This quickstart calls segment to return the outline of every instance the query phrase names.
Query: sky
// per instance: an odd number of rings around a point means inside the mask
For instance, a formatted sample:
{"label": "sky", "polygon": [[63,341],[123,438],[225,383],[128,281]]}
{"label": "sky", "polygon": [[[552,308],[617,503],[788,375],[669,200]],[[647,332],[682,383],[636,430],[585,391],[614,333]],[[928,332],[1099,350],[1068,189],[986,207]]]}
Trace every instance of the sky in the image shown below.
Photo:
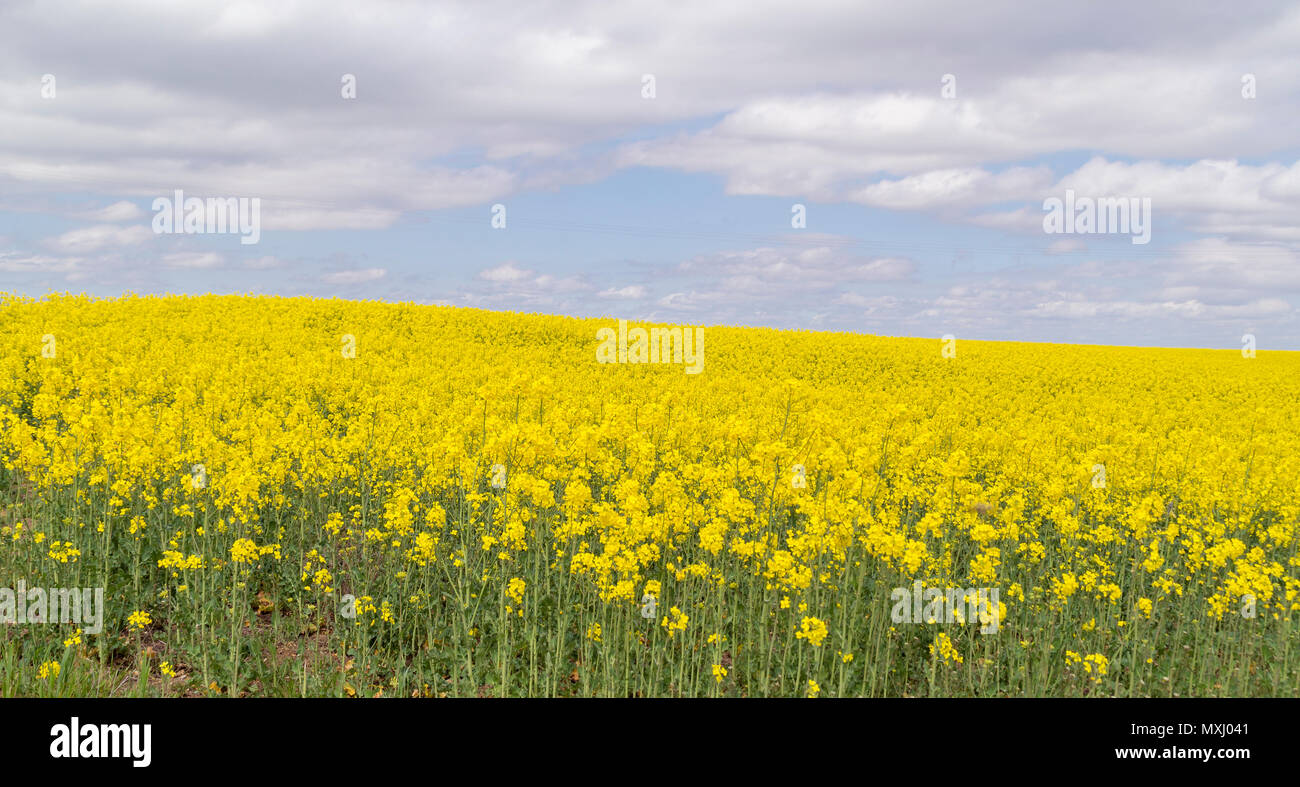
{"label": "sky", "polygon": [[[931,3],[927,2],[332,2],[4,2],[0,2],[0,293],[247,293],[385,300],[661,322],[1038,342],[1237,348],[1250,333],[1261,350],[1300,348],[1300,4],[1250,2]],[[181,190],[187,197],[258,200],[256,244],[247,233],[157,231],[158,202]],[[1081,210],[1096,199],[1119,199],[1148,231],[1048,232],[1051,199]]]}

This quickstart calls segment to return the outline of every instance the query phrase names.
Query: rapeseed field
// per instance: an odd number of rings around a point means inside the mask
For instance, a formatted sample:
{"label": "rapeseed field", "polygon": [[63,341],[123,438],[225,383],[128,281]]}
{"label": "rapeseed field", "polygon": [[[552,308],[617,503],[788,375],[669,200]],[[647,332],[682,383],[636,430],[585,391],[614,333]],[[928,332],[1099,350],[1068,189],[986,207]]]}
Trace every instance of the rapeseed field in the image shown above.
{"label": "rapeseed field", "polygon": [[409,304],[247,296],[161,297],[0,297],[0,695],[45,696],[1299,696],[1300,353],[1007,343],[692,325],[698,368],[632,351],[611,357],[618,322]]}

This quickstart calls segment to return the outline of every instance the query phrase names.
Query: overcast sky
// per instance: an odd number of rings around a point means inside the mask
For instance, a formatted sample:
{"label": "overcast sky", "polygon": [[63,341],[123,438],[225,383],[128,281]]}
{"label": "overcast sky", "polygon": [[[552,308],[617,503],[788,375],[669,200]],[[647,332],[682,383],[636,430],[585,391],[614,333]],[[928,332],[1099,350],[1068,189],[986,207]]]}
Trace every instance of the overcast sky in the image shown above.
{"label": "overcast sky", "polygon": [[[978,339],[1234,348],[1251,332],[1262,349],[1300,349],[1300,5],[1277,3],[873,3],[761,2],[611,3],[165,2],[116,4],[6,1],[0,7],[0,291],[39,295],[53,290],[99,294],[241,292],[371,298],[574,315]],[[260,239],[247,245],[235,234],[155,233],[153,202],[179,189],[187,196],[260,199]],[[1150,200],[1150,243],[1137,244],[1130,234],[1048,234],[1044,200],[1076,196]],[[494,204],[505,206],[505,228],[492,227]],[[807,226],[791,226],[801,204]]]}

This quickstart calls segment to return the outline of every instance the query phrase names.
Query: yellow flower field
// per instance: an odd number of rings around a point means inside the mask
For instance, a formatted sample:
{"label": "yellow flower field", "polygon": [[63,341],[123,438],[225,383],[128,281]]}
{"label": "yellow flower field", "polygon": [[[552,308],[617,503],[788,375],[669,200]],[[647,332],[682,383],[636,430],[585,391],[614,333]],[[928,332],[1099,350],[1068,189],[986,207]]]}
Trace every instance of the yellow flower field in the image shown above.
{"label": "yellow flower field", "polygon": [[[75,621],[0,625],[0,694],[542,696],[1299,695],[1300,354],[964,341],[909,338],[704,326],[699,374],[672,363],[601,363],[599,332],[617,322],[378,302],[228,296],[95,298],[0,299],[0,588],[104,588],[102,632]],[[995,590],[995,602],[955,620],[899,619],[893,592],[923,587]]]}

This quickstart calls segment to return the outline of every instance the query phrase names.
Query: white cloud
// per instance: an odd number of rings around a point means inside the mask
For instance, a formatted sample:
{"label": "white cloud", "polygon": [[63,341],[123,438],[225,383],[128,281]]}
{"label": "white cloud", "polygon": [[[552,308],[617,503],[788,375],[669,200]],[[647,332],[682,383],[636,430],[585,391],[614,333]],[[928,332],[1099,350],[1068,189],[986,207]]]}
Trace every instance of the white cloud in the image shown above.
{"label": "white cloud", "polygon": [[387,272],[385,268],[368,268],[365,269],[342,271],[325,274],[321,277],[321,281],[327,284],[357,284],[375,281],[384,278]]}
{"label": "white cloud", "polygon": [[1080,238],[1076,236],[1062,239],[1052,242],[1046,250],[1048,254],[1065,254],[1073,252],[1083,251],[1088,248],[1086,243]]}
{"label": "white cloud", "polygon": [[162,255],[162,262],[166,267],[179,268],[193,268],[195,269],[220,267],[224,262],[223,255],[213,252],[179,252]]}
{"label": "white cloud", "polygon": [[0,271],[11,273],[68,273],[76,270],[81,260],[75,257],[57,257],[42,255],[31,255],[13,251],[0,251]]}
{"label": "white cloud", "polygon": [[145,214],[134,202],[121,200],[101,208],[78,214],[78,218],[99,222],[123,222],[136,220]]}
{"label": "white cloud", "polygon": [[952,206],[974,206],[1029,198],[1048,189],[1052,182],[1050,169],[1041,166],[1035,168],[1017,167],[996,174],[977,168],[934,170],[895,180],[883,180],[853,192],[849,198],[866,205],[895,209],[934,209]]}
{"label": "white cloud", "polygon": [[608,288],[598,293],[598,297],[607,298],[636,299],[645,297],[646,293],[646,288],[640,285],[631,285],[620,288]]}
{"label": "white cloud", "polygon": [[[503,197],[537,178],[553,183],[580,182],[598,170],[583,146],[617,140],[634,129],[721,117],[702,130],[628,144],[611,159],[620,166],[643,164],[722,173],[732,193],[838,195],[869,187],[877,177],[967,169],[1065,150],[1107,150],[1114,156],[1192,159],[1264,155],[1293,145],[1291,117],[1300,86],[1293,58],[1300,11],[1278,6],[1225,7],[1187,16],[1172,2],[1062,9],[992,1],[972,10],[925,2],[902,8],[768,1],[676,8],[671,25],[645,24],[660,12],[654,4],[547,3],[506,14],[487,14],[469,0],[428,5],[374,0],[362,8],[340,1],[309,4],[53,5],[47,15],[0,9],[0,25],[14,33],[0,57],[0,74],[43,73],[52,58],[78,77],[60,82],[59,112],[16,76],[1,84],[0,124],[8,135],[0,172],[32,190],[67,188],[146,198],[183,186],[192,194],[265,197],[266,229],[386,228],[404,212],[477,204]],[[432,163],[465,150],[483,151],[490,164],[453,167]],[[1257,101],[1239,97],[1241,62],[1261,80]],[[156,63],[222,62],[222,70],[158,68]],[[940,97],[939,75],[957,74],[957,98]],[[357,75],[357,99],[341,98],[342,73]],[[642,73],[658,78],[655,100],[640,97]],[[1126,24],[1097,28],[1095,18],[1121,18]]]}
{"label": "white cloud", "polygon": [[528,309],[544,308],[556,311],[574,311],[580,304],[570,299],[576,295],[590,294],[595,288],[581,276],[557,276],[520,268],[511,261],[501,265],[481,271],[476,275],[476,280],[488,283],[485,288],[469,288],[461,291],[458,296],[463,304],[485,308]]}
{"label": "white cloud", "polygon": [[[872,220],[891,210],[916,234],[875,244],[801,233],[801,240],[743,240],[729,250],[703,245],[619,267],[596,269],[594,249],[564,269],[547,269],[507,243],[492,253],[517,260],[465,275],[437,296],[454,303],[573,312],[608,306],[695,312],[705,320],[933,333],[944,323],[991,333],[1069,319],[1086,335],[1106,336],[1112,321],[1152,326],[1168,335],[1230,320],[1292,320],[1289,304],[1300,295],[1300,179],[1293,120],[1300,93],[1293,43],[1300,37],[1300,9],[1247,1],[1188,13],[1176,0],[1048,6],[993,0],[973,7],[920,1],[906,5],[750,0],[681,6],[663,26],[655,4],[548,1],[495,15],[474,2],[191,3],[108,6],[53,1],[47,14],[0,6],[0,65],[1,189],[5,211],[68,216],[67,204],[105,206],[78,215],[90,224],[43,241],[24,237],[7,243],[0,268],[30,276],[86,276],[100,291],[168,286],[186,276],[165,268],[223,266],[220,253],[178,251],[179,238],[151,244],[138,206],[181,187],[191,196],[260,197],[264,230],[384,230],[446,208],[483,209],[512,195],[597,182],[622,168],[655,167],[716,177],[726,193],[845,205]],[[1043,235],[1041,202],[1069,188],[1086,195],[1151,197],[1157,231],[1152,246],[1117,254],[1109,241]],[[306,289],[339,284],[406,297],[418,274],[335,261],[297,281]],[[999,269],[1003,233],[1043,254],[1029,266]],[[302,256],[276,239],[275,254],[232,262],[245,270],[277,267]],[[58,71],[59,98],[43,100],[28,75]],[[978,266],[949,263],[943,247],[968,245],[981,255]],[[1239,80],[1246,69],[1259,77],[1258,99],[1243,100]],[[344,72],[357,75],[357,99],[339,95]],[[657,97],[641,98],[641,74],[657,75]],[[939,95],[944,73],[957,76],[956,98]],[[41,245],[48,255],[12,250],[26,242]]]}
{"label": "white cloud", "polygon": [[113,225],[103,224],[71,230],[55,238],[46,240],[47,245],[60,251],[71,253],[86,253],[103,249],[136,246],[154,237],[152,230],[147,227],[136,225],[121,227]]}
{"label": "white cloud", "polygon": [[268,255],[244,260],[242,264],[246,268],[254,270],[264,270],[274,268],[281,267],[286,263],[275,256]]}
{"label": "white cloud", "polygon": [[217,38],[242,38],[263,36],[272,31],[282,23],[282,17],[278,17],[274,8],[255,3],[237,2],[224,7],[216,21],[206,31]]}
{"label": "white cloud", "polygon": [[678,266],[681,272],[715,278],[725,289],[753,294],[783,296],[793,291],[830,290],[851,282],[895,282],[907,279],[915,270],[915,264],[910,259],[890,257],[871,258],[855,256],[852,251],[828,246],[813,246],[805,248],[783,248],[763,247],[751,250],[729,251],[694,258]]}
{"label": "white cloud", "polygon": [[1029,316],[1076,319],[1110,318],[1127,319],[1168,316],[1190,319],[1252,318],[1269,317],[1290,312],[1291,305],[1282,299],[1270,298],[1239,305],[1219,306],[1208,305],[1196,300],[1139,302],[1133,301],[1055,301],[1040,303],[1025,311]]}
{"label": "white cloud", "polygon": [[535,277],[535,272],[520,269],[510,262],[483,271],[478,274],[478,278],[488,281],[497,282],[517,282],[527,280]]}

